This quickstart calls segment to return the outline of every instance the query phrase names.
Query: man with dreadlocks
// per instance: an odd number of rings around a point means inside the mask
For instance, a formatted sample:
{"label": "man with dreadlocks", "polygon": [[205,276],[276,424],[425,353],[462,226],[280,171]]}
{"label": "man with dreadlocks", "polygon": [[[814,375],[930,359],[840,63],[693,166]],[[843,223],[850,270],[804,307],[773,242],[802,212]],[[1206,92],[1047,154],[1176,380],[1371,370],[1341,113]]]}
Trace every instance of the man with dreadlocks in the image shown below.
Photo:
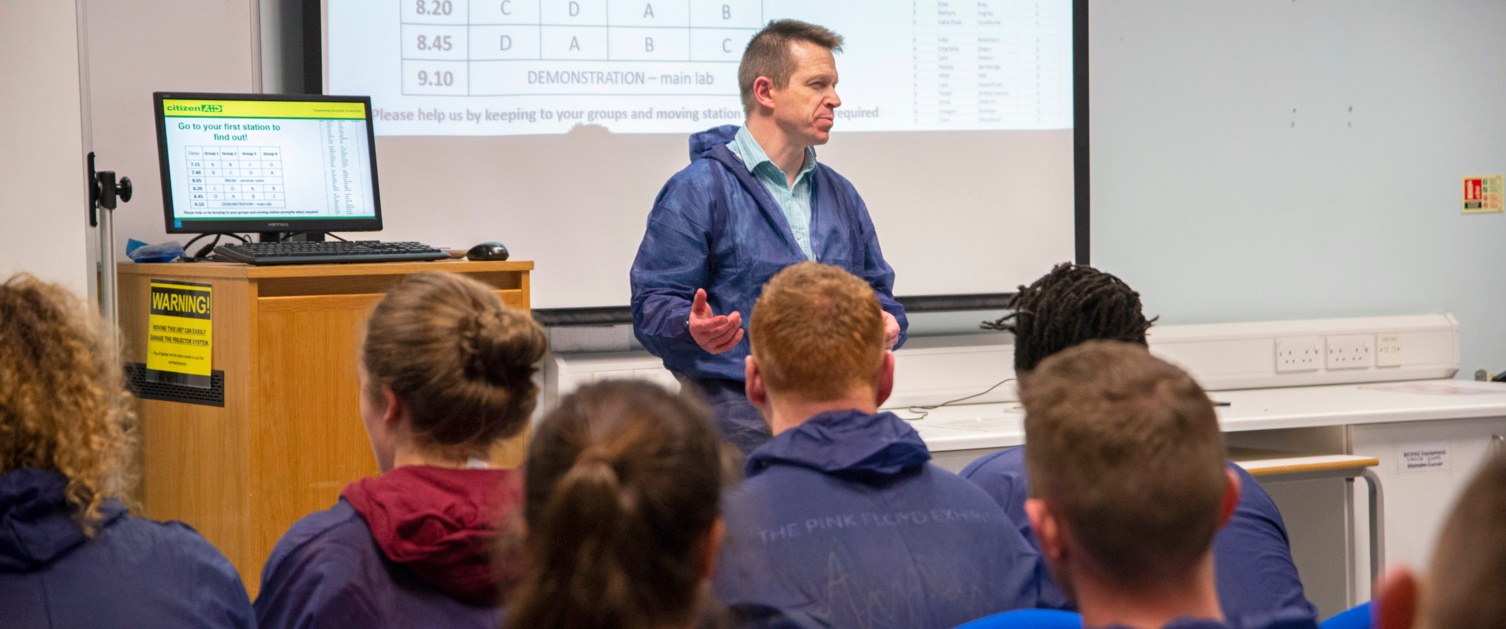
{"label": "man with dreadlocks", "polygon": [[[1013,333],[1015,374],[1028,374],[1046,357],[1090,340],[1113,340],[1148,346],[1146,333],[1155,320],[1144,317],[1139,294],[1117,277],[1090,267],[1064,262],[1030,285],[1021,287],[1009,303],[1010,313],[997,321],[983,323],[984,328]],[[1266,615],[1279,611],[1298,610],[1316,616],[1316,609],[1305,597],[1292,557],[1283,520],[1273,501],[1250,474],[1232,462],[1226,464],[1240,479],[1243,490],[1233,518],[1215,536],[1213,552],[1220,605],[1228,619]],[[1002,507],[1028,540],[1037,545],[1024,505],[1028,495],[1024,445],[984,456],[964,469],[961,475],[983,488]]]}

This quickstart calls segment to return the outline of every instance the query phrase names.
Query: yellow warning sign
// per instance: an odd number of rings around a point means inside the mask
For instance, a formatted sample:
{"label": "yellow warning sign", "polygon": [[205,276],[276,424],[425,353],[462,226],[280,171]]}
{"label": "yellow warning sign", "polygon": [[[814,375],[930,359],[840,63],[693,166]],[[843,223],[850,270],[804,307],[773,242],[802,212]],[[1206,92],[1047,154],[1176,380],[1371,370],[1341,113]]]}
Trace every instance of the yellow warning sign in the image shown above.
{"label": "yellow warning sign", "polygon": [[150,280],[150,306],[147,351],[147,370],[161,374],[178,374],[189,377],[175,379],[181,383],[208,387],[212,373],[212,287],[208,284],[177,281]]}
{"label": "yellow warning sign", "polygon": [[1464,178],[1462,212],[1466,214],[1483,213],[1498,213],[1503,212],[1503,196],[1506,192],[1503,188],[1503,175],[1473,176]]}

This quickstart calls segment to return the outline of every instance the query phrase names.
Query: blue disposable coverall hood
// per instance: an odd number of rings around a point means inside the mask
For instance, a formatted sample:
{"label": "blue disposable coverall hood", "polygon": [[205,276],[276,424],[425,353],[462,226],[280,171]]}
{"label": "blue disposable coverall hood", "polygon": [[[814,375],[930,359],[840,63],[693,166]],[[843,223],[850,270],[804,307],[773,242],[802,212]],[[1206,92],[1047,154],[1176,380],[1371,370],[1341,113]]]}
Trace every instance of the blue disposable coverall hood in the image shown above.
{"label": "blue disposable coverall hood", "polygon": [[851,410],[818,414],[756,449],[746,462],[747,480],[727,496],[725,510],[729,535],[715,587],[725,602],[777,608],[817,625],[878,628],[952,627],[967,621],[1009,609],[1063,605],[1063,600],[1043,600],[1039,588],[1045,570],[1038,556],[1008,520],[1002,509],[974,485],[929,463],[931,455],[915,430],[893,414]]}

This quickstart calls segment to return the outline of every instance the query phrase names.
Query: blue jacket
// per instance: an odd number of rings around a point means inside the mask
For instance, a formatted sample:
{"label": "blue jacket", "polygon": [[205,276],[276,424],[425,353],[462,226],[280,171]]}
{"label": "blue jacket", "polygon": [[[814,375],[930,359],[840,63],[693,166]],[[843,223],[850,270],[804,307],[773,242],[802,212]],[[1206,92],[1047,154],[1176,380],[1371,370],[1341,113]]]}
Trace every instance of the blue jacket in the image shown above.
{"label": "blue jacket", "polygon": [[500,608],[465,604],[424,583],[412,572],[394,564],[378,548],[367,525],[350,504],[343,499],[330,509],[312,514],[298,521],[278,543],[264,569],[262,591],[255,603],[259,625],[266,628],[357,627],[413,627],[428,626],[495,628],[502,624]]}
{"label": "blue jacket", "polygon": [[[1318,629],[1318,625],[1312,617],[1292,609],[1285,612],[1260,614],[1244,619],[1231,619],[1227,621],[1220,621],[1203,619],[1181,618],[1165,625],[1162,629]],[[1105,629],[1129,629],[1119,625],[1114,625]]]}
{"label": "blue jacket", "polygon": [[223,555],[188,526],[177,522],[162,523],[130,516],[119,501],[105,500],[101,507],[102,516],[96,536],[90,540],[75,521],[64,495],[66,479],[56,472],[25,468],[0,475],[0,626],[20,628],[41,627],[254,627],[254,615],[245,589],[233,567]]}
{"label": "blue jacket", "polygon": [[521,500],[521,488],[515,484],[517,473],[509,470],[453,470],[423,466],[405,466],[348,485],[333,508],[303,517],[279,540],[263,570],[261,591],[254,605],[260,627],[364,627],[440,627],[497,629],[502,621],[498,587],[506,572],[516,568],[516,561],[504,562],[500,541],[509,515]]}
{"label": "blue jacket", "polygon": [[[662,188],[649,215],[646,231],[630,273],[634,330],[639,341],[674,373],[696,379],[716,378],[743,381],[748,339],[729,351],[715,356],[702,350],[691,337],[686,326],[695,290],[705,288],[711,308],[718,316],[741,312],[744,330],[763,285],[781,269],[806,259],[776,201],[726,145],[736,135],[737,126],[721,126],[693,135],[690,140],[691,164],[671,178]],[[828,166],[818,163],[812,177],[811,242],[817,261],[846,269],[873,286],[884,310],[893,315],[901,326],[900,344],[904,343],[908,323],[903,309],[893,298],[894,272],[883,257],[868,210],[852,185]]]}
{"label": "blue jacket", "polygon": [[[1213,546],[1217,587],[1222,608],[1229,618],[1262,616],[1285,610],[1293,610],[1312,618],[1316,616],[1317,610],[1306,598],[1292,558],[1288,538],[1279,510],[1255,478],[1231,461],[1228,465],[1240,475],[1242,491],[1234,516],[1216,535]],[[1006,512],[1019,530],[1032,544],[1036,543],[1023,505],[1029,493],[1023,446],[987,455],[967,466],[960,475],[985,490]]]}
{"label": "blue jacket", "polygon": [[915,430],[891,413],[868,414],[853,410],[819,414],[759,447],[748,457],[746,482],[728,494],[724,510],[729,534],[715,583],[717,592],[728,605],[753,605],[785,610],[791,617],[811,620],[797,626],[885,628],[948,628],[992,613],[1041,605],[1039,583],[1044,577],[1043,563],[997,505],[975,486],[929,463],[930,454]]}
{"label": "blue jacket", "polygon": [[[1078,613],[1053,610],[1024,610],[998,614],[962,625],[956,629],[1016,629],[1024,627],[1036,629],[1083,629],[1084,625],[1082,617]],[[1318,629],[1316,622],[1311,616],[1289,610],[1284,612],[1233,621],[1221,621],[1183,617],[1164,625],[1162,629]],[[1125,629],[1119,625],[1114,625],[1105,629]]]}

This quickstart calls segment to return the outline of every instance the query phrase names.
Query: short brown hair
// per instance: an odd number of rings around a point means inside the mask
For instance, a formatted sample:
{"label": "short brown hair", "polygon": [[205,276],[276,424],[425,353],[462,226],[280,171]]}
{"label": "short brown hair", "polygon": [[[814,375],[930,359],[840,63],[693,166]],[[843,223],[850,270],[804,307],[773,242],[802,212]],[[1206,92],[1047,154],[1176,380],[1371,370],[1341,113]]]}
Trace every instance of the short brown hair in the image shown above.
{"label": "short brown hair", "polygon": [[872,287],[843,269],[807,260],[783,269],[768,282],[752,311],[749,336],[753,355],[770,393],[807,401],[826,401],[838,398],[856,386],[875,386],[882,368],[885,350],[885,334],[882,310]]}
{"label": "short brown hair", "polygon": [[368,375],[371,400],[382,400],[381,387],[388,386],[409,408],[413,431],[425,447],[450,448],[475,448],[515,434],[524,427],[535,406],[538,388],[532,377],[548,348],[545,333],[527,312],[507,308],[490,288],[476,280],[452,273],[429,271],[409,276],[387,293],[368,319],[361,359]]}
{"label": "short brown hair", "polygon": [[1031,494],[1059,510],[1083,550],[1121,582],[1150,582],[1182,576],[1209,552],[1227,487],[1225,445],[1212,404],[1197,383],[1184,371],[1150,355],[1146,348],[1121,342],[1090,341],[1049,357],[1021,381],[1020,394],[1025,409],[1026,459]]}
{"label": "short brown hair", "polygon": [[754,83],[759,76],[768,77],[776,87],[786,87],[796,68],[789,46],[796,42],[808,42],[835,52],[842,51],[843,37],[825,27],[793,19],[784,19],[770,22],[750,40],[743,54],[738,70],[738,82],[745,113],[750,115],[756,106],[753,90]]}
{"label": "short brown hair", "polygon": [[87,535],[94,535],[103,499],[123,497],[127,483],[126,472],[133,446],[134,419],[124,387],[119,353],[100,318],[65,288],[22,273],[0,284],[0,474],[28,467],[58,472],[66,477],[65,498],[76,510],[75,517]]}
{"label": "short brown hair", "polygon": [[697,612],[705,546],[718,515],[720,495],[724,484],[723,447],[706,405],[692,396],[676,396],[651,383],[616,379],[585,386],[563,399],[539,424],[529,450],[524,478],[529,559],[526,575],[510,605],[506,626],[545,629],[612,627],[631,629],[688,625]]}
{"label": "short brown hair", "polygon": [[1460,629],[1480,627],[1506,627],[1506,534],[1506,454],[1496,452],[1488,459],[1459,496],[1442,530],[1432,560],[1423,616],[1429,629]]}

